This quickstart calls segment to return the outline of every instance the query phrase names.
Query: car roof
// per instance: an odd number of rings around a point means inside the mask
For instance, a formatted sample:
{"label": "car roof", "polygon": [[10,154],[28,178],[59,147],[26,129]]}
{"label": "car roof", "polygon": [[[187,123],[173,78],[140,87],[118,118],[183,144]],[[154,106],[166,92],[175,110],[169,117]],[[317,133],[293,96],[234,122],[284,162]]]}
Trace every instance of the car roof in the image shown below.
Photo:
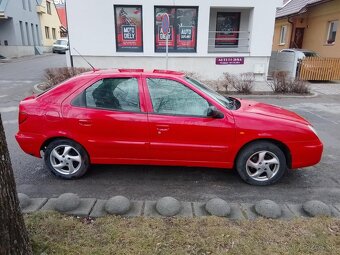
{"label": "car roof", "polygon": [[106,76],[118,74],[131,75],[141,75],[141,74],[149,76],[155,76],[172,77],[176,76],[178,77],[182,77],[186,74],[183,72],[176,71],[170,70],[165,70],[155,69],[151,71],[146,71],[143,69],[137,69],[123,68],[120,68],[116,69],[96,69],[92,71],[86,73],[84,74],[89,74]]}
{"label": "car roof", "polygon": [[294,48],[290,48],[288,49],[283,49],[280,51],[289,51],[300,52],[304,52],[302,53],[306,52],[315,53],[315,51],[306,49],[298,49]]}

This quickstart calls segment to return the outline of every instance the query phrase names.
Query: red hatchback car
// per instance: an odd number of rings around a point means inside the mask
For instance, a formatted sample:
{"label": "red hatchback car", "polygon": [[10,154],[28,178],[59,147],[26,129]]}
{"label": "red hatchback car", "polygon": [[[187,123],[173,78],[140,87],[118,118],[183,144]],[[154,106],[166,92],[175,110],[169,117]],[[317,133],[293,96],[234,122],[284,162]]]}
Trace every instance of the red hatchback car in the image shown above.
{"label": "red hatchback car", "polygon": [[284,174],[288,168],[293,169],[317,164],[321,158],[323,146],[314,129],[309,122],[296,114],[278,107],[252,101],[223,96],[206,86],[180,72],[156,70],[152,72],[145,72],[141,69],[121,69],[88,72],[68,80],[41,95],[28,97],[19,104],[19,131],[16,135],[17,142],[25,152],[36,157],[43,157],[47,166],[55,175],[68,179],[80,177],[88,170],[91,164],[136,164],[207,167],[236,169],[243,180],[249,184],[266,185],[277,182]]}

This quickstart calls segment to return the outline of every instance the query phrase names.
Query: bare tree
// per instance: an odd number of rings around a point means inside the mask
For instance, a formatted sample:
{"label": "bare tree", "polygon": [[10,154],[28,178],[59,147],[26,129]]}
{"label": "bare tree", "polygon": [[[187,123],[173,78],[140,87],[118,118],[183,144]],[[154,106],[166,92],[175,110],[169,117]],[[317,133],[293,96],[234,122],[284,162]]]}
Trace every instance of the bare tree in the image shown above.
{"label": "bare tree", "polygon": [[32,249],[30,245],[28,235],[20,209],[17,195],[15,182],[11,163],[4,130],[0,113],[0,255],[14,255],[21,254],[28,255],[32,254]]}

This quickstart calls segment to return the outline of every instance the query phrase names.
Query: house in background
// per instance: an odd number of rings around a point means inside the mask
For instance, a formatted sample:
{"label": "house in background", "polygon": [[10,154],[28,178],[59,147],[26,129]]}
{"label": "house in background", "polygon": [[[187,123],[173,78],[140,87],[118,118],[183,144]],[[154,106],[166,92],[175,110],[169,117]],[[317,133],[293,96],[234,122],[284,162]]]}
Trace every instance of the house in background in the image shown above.
{"label": "house in background", "polygon": [[54,0],[55,5],[57,10],[58,15],[61,22],[60,32],[61,37],[67,37],[67,22],[66,15],[65,0]]}
{"label": "house in background", "polygon": [[[174,0],[151,0],[145,1],[123,0],[119,1],[109,0],[101,0],[99,5],[97,0],[73,0],[66,2],[70,50],[69,65],[88,67],[86,63],[73,48],[77,49],[94,66],[100,68],[127,68],[166,69],[165,50],[166,37],[169,36],[169,69],[195,72],[201,75],[203,79],[215,79],[227,72],[237,74],[245,72],[254,72],[257,80],[266,80],[271,51],[276,8],[282,6],[282,0],[209,0],[188,0],[184,1]],[[165,32],[161,29],[162,19],[165,14],[169,15],[170,29]]]}
{"label": "house in background", "polygon": [[40,54],[42,51],[41,45],[42,46],[40,22],[36,9],[37,4],[36,0],[0,0],[0,55],[10,58],[13,57],[18,57],[28,55]]}
{"label": "house in background", "polygon": [[286,48],[301,48],[316,51],[321,57],[340,57],[340,0],[291,0],[289,1],[285,1],[284,6],[277,11],[276,16],[275,28],[272,51],[280,50]]}
{"label": "house in background", "polygon": [[39,5],[37,7],[37,12],[39,16],[41,28],[42,38],[42,43],[44,47],[44,52],[51,52],[53,43],[62,36],[60,36],[60,31],[61,23],[54,2],[51,0],[38,0]]}

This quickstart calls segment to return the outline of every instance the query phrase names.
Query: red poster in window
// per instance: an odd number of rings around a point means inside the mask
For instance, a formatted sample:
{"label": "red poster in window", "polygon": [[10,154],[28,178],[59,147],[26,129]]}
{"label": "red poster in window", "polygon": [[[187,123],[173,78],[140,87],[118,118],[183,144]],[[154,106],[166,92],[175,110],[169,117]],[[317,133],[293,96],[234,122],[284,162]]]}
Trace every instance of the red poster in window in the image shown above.
{"label": "red poster in window", "polygon": [[216,24],[215,45],[217,47],[221,47],[236,46],[238,45],[239,37],[240,15],[239,11],[234,13],[232,12],[217,12]]}
{"label": "red poster in window", "polygon": [[166,12],[169,16],[170,23],[169,44],[169,52],[196,52],[197,22],[197,17],[198,9],[194,7],[155,7],[155,52],[165,52],[165,47],[166,37],[162,34],[161,30],[162,18]]}
{"label": "red poster in window", "polygon": [[124,51],[139,52],[143,51],[142,28],[142,6],[115,6],[116,35],[117,51]]}

